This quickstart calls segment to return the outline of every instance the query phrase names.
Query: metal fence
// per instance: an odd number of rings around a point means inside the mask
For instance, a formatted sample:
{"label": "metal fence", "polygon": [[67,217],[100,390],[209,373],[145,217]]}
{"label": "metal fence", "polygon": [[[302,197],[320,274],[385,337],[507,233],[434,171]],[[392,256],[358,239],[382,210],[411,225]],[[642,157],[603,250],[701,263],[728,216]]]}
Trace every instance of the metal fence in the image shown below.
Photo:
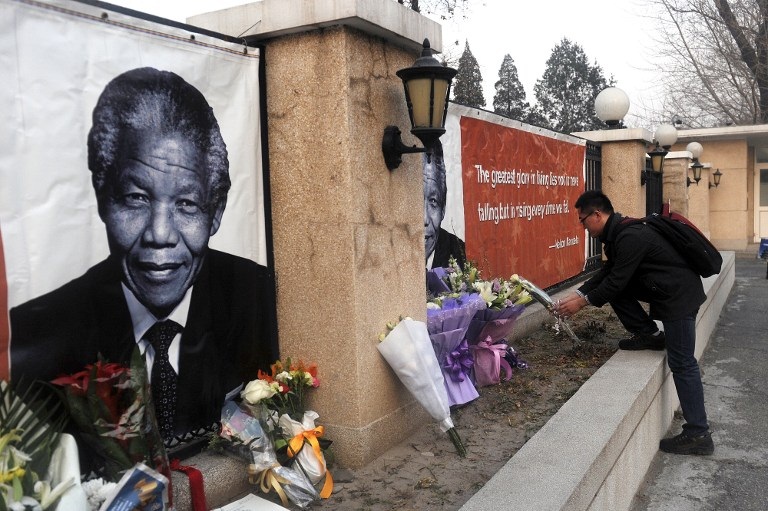
{"label": "metal fence", "polygon": [[[602,170],[601,145],[595,142],[587,141],[586,148],[585,173],[585,191],[602,189]],[[600,240],[589,237],[587,239],[588,249],[584,272],[589,273],[600,268],[602,257],[602,249]]]}

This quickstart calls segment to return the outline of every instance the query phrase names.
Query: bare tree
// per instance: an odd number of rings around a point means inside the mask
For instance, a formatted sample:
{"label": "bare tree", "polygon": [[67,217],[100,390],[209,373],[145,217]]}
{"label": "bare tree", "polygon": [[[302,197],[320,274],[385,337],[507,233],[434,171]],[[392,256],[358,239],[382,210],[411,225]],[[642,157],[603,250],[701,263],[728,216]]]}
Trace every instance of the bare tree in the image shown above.
{"label": "bare tree", "polygon": [[396,0],[401,4],[408,6],[414,11],[437,15],[442,19],[447,19],[452,18],[457,14],[463,14],[466,10],[472,0]]}
{"label": "bare tree", "polygon": [[685,125],[693,127],[768,123],[768,0],[654,0],[661,9],[658,18],[661,30],[657,41],[660,55],[656,65],[661,73],[665,99],[655,113],[657,120],[665,122],[680,120]]}

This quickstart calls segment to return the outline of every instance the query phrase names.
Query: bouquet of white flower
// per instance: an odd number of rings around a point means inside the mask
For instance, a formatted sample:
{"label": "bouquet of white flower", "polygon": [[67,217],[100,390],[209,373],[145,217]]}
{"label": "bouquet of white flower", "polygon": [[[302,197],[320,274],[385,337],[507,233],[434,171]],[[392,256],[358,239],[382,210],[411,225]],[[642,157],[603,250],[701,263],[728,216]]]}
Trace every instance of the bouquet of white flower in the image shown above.
{"label": "bouquet of white flower", "polygon": [[555,313],[555,304],[551,297],[544,291],[529,281],[516,274],[513,274],[510,280],[521,285],[525,289],[529,292],[531,296],[541,303],[555,318],[557,322],[557,326],[562,328],[571,338],[574,342],[579,343],[580,339],[575,334],[566,320]]}
{"label": "bouquet of white flower", "polygon": [[425,323],[404,317],[397,325],[391,327],[391,330],[377,346],[379,351],[387,361],[403,384],[438,424],[442,431],[447,432],[459,455],[466,456],[466,450],[452,422],[449,405],[443,374],[438,363]]}

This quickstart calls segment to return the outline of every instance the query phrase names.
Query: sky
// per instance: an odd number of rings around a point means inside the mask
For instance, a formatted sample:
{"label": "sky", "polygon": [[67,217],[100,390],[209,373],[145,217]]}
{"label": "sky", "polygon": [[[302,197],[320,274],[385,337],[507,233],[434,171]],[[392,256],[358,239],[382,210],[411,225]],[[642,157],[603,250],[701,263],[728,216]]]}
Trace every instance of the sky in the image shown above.
{"label": "sky", "polygon": [[[598,62],[606,78],[614,77],[617,86],[626,92],[630,99],[630,109],[627,118],[629,126],[633,126],[632,118],[654,103],[655,90],[653,65],[654,53],[653,9],[648,0],[470,0],[470,9],[451,20],[443,21],[443,51],[458,60],[467,41],[480,67],[487,110],[493,110],[494,83],[498,80],[498,72],[505,55],[509,54],[513,59],[529,103],[535,103],[534,84],[542,76],[553,48],[566,38],[582,47],[590,63]],[[112,3],[184,23],[191,16],[246,3],[250,0],[111,0]]]}

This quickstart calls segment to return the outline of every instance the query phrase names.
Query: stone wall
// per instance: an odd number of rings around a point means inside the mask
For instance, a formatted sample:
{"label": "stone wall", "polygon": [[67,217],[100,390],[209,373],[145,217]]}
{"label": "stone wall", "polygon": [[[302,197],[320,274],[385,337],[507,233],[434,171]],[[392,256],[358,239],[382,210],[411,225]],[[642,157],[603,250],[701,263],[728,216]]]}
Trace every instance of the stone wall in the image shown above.
{"label": "stone wall", "polygon": [[439,25],[391,0],[320,0],[312,2],[266,0],[256,7],[252,4],[192,18],[191,23],[228,34],[252,25],[246,36],[265,45],[266,101],[274,258],[277,281],[278,329],[281,355],[318,363],[321,388],[312,393],[311,407],[321,415],[319,420],[334,443],[334,454],[341,466],[360,467],[405,437],[419,424],[429,419],[410,397],[376,349],[377,339],[387,323],[403,315],[425,320],[424,237],[421,156],[405,155],[402,166],[390,173],[384,163],[380,145],[385,125],[398,125],[404,133],[404,143],[412,144],[402,82],[395,74],[399,69],[411,66],[419,54],[423,37],[432,37],[433,46],[439,48]]}

